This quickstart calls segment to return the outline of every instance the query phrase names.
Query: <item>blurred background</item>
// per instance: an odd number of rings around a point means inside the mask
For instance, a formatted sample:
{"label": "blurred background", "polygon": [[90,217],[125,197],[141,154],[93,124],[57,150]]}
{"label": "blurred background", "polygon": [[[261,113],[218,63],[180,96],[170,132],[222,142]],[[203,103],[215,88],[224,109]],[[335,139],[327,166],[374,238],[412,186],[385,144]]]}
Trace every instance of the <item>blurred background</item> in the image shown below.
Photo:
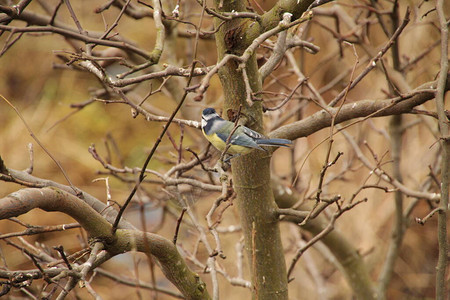
{"label": "blurred background", "polygon": [[[130,107],[121,103],[87,102],[97,97],[102,85],[92,74],[73,68],[62,60],[77,49],[62,36],[48,33],[27,33],[0,57],[0,93],[18,109],[35,135],[61,164],[74,184],[106,203],[105,181],[95,179],[109,177],[111,200],[123,204],[133,186],[132,176],[109,175],[87,150],[93,144],[101,156],[110,156],[113,165],[140,168],[162,129],[163,122],[148,122],[140,115],[134,119]],[[291,51],[300,70],[319,91],[325,102],[329,102],[347,86],[353,66],[358,59],[355,76],[367,66],[369,56],[367,48],[377,51],[388,41],[376,18],[366,7],[367,2],[351,1],[337,1],[320,7],[313,20],[297,29],[300,37],[320,47],[320,51],[313,55],[302,49]],[[436,217],[430,218],[425,225],[419,225],[413,219],[426,216],[435,203],[404,197],[405,210],[410,209],[407,220],[407,228],[388,290],[388,299],[434,299],[437,254]],[[377,188],[359,191],[356,199],[367,198],[367,202],[360,204],[339,218],[335,227],[363,255],[374,281],[379,274],[390,240],[394,217],[394,193]],[[398,41],[402,72],[411,88],[436,79],[439,69],[439,33],[432,1],[409,1],[400,5],[399,16],[403,17],[407,4],[412,8],[411,20]],[[402,138],[401,169],[405,185],[415,190],[423,190],[430,177],[430,165],[433,171],[440,164],[437,121],[428,115],[403,115],[404,134]],[[296,141],[294,150],[282,149],[276,151],[273,160],[273,176],[296,191],[306,202],[315,192],[328,145],[321,142],[330,135],[328,128]],[[0,104],[0,155],[8,169],[24,170],[30,166],[29,144],[33,144],[33,176],[67,184],[61,171],[30,135],[25,126],[14,110],[1,99]],[[290,286],[290,299],[352,299],[352,292],[340,271],[332,263],[334,257],[319,243],[304,254],[296,268]],[[172,239],[182,205],[171,199],[162,184],[148,183],[127,212],[125,218],[141,229],[145,218],[146,230]],[[323,194],[328,195],[340,194],[344,200],[351,198],[363,184],[393,188],[381,181],[359,162],[354,152],[342,134],[335,134],[331,157],[335,157],[339,151],[345,153],[328,171]],[[392,172],[389,126],[390,117],[365,120],[346,129],[374,164],[371,152],[380,159],[386,172]],[[53,246],[63,245],[68,254],[86,247],[87,237],[80,228],[67,231],[12,238],[14,242],[54,253]],[[308,91],[304,89],[301,95],[297,95],[281,110],[265,114],[266,131],[311,115],[321,108],[309,101]],[[124,15],[114,31],[149,52],[154,47],[156,32],[152,17],[134,19]],[[101,269],[135,280],[153,282],[147,258],[137,253],[126,253],[107,262]],[[90,31],[103,32],[106,24],[112,24],[120,11],[116,6],[97,14],[93,12],[106,1],[70,1],[83,27]],[[391,93],[384,72],[375,69],[347,95],[346,102],[389,98]],[[263,90],[277,93],[279,97],[263,96],[267,106],[279,103],[281,93],[289,94],[299,79],[286,57],[266,83]],[[143,299],[155,294],[145,289],[116,284],[105,276],[96,273],[92,286],[103,299]],[[219,80],[215,75],[203,101],[195,102],[190,95],[181,118],[199,121],[201,109],[211,106],[220,110],[223,99]],[[171,64],[188,67],[192,59],[194,40],[179,36],[172,39],[158,65]],[[237,230],[221,234],[223,249],[227,258],[218,262],[231,275],[236,275],[241,233]],[[183,135],[183,145],[198,153],[206,149],[207,141],[202,138],[198,129],[172,124],[168,132],[177,145]],[[287,266],[301,243],[312,238],[308,232],[299,231],[295,224],[281,223]],[[26,256],[4,241],[0,241],[1,265],[15,271],[35,268]],[[166,135],[148,168],[163,173],[172,167],[179,154]],[[206,226],[204,217],[219,194],[190,189],[185,196],[201,223]],[[169,116],[177,104],[172,93],[164,89],[148,98],[144,107],[153,113]],[[75,222],[65,215],[34,210],[18,219],[28,224],[47,226]],[[333,12],[349,17],[358,26],[353,28],[341,21],[338,33],[350,41],[356,31],[366,44],[338,43],[330,29],[335,29],[335,19],[326,14]],[[220,275],[220,299],[249,299],[251,290],[233,286]],[[216,62],[215,40],[199,39],[197,59],[208,67]],[[179,245],[189,253],[195,252],[198,234],[186,220],[179,234]],[[155,80],[142,83],[127,95],[138,102],[162,83]],[[183,18],[197,24],[201,7],[196,3],[181,1]],[[240,224],[236,208],[232,206],[223,211],[220,228]],[[48,16],[45,7],[55,7],[60,1],[33,1],[25,10]],[[0,221],[0,234],[21,231],[25,228],[14,221]],[[1,197],[20,189],[18,185],[0,181]],[[36,280],[26,291],[39,296],[45,286],[44,280]],[[67,10],[64,6],[58,13],[58,20],[76,28]],[[256,12],[270,9],[276,2],[260,0],[259,7],[250,1]],[[155,266],[156,284],[174,289]],[[25,291],[17,289],[6,296],[12,299],[31,298]],[[192,266],[211,287],[210,276],[190,261]],[[280,117],[297,108],[301,100],[305,102],[303,108],[286,120]],[[10,42],[9,32],[4,32],[0,37],[1,48]],[[77,288],[76,292],[80,300],[91,297],[85,289]],[[195,33],[193,26],[178,24],[180,32]],[[201,27],[205,30],[212,30],[212,18],[206,17]],[[207,254],[200,244],[196,257],[206,262]],[[379,10],[391,11],[390,1],[380,1]],[[434,102],[430,101],[419,109],[435,112]],[[262,61],[271,54],[264,46],[258,54]],[[190,152],[182,151],[182,161],[190,161],[193,157]],[[386,65],[393,64],[390,50],[383,59]],[[212,167],[219,156],[213,151],[213,157],[205,163]],[[432,181],[425,189],[438,192],[438,186]],[[25,26],[25,22],[14,20],[10,26]],[[199,168],[192,176],[206,176]],[[160,293],[157,299],[174,299]],[[133,5],[152,11],[133,0]],[[97,51],[105,51],[107,47],[96,47]],[[391,25],[386,12],[385,24]],[[247,270],[243,278],[250,280]],[[194,78],[193,85],[202,79]]]}

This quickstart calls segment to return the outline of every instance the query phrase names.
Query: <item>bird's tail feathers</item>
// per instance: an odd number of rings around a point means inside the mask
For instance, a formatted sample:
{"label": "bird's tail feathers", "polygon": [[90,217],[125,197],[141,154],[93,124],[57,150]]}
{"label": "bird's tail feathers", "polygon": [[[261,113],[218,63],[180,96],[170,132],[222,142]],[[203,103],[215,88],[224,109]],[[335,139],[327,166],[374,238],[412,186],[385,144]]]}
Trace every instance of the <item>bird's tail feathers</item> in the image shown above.
{"label": "bird's tail feathers", "polygon": [[256,140],[256,143],[261,146],[274,146],[279,147],[277,146],[285,147],[289,147],[292,143],[292,141],[285,139],[278,139],[274,138],[276,139],[260,139]]}

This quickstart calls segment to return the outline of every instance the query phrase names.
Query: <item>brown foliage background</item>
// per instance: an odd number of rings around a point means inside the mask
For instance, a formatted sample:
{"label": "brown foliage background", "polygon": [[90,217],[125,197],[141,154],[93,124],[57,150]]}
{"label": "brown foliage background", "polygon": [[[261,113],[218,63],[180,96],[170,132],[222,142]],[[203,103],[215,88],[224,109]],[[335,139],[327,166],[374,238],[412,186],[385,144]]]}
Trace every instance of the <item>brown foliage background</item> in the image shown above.
{"label": "brown foliage background", "polygon": [[[93,182],[102,168],[87,151],[92,143],[103,155],[107,152],[104,143],[109,134],[115,141],[126,166],[140,167],[161,129],[162,123],[146,122],[142,117],[132,118],[130,109],[120,104],[93,103],[76,113],[70,105],[91,99],[89,91],[101,87],[91,74],[59,68],[58,51],[72,50],[61,36],[47,34],[28,34],[0,58],[0,92],[18,108],[35,134],[63,166],[76,186],[106,201],[104,181]],[[388,299],[423,299],[433,297],[437,256],[436,219],[432,218],[423,226],[414,222],[414,217],[423,217],[431,210],[427,201],[422,201],[413,209],[388,293]],[[394,210],[393,195],[380,189],[366,189],[357,198],[367,197],[368,201],[354,208],[339,219],[335,227],[356,246],[364,256],[373,277],[378,276],[389,242]],[[340,272],[330,262],[332,258],[319,243],[303,256],[294,274],[295,280],[290,285],[290,299],[316,299],[325,293],[329,299],[350,299],[351,291]],[[30,136],[20,119],[6,103],[0,101],[0,153],[8,168],[25,169],[30,165],[27,145],[32,142],[34,151],[34,176],[65,183],[62,173]],[[317,23],[312,22],[307,35],[322,50],[315,55],[296,52],[297,58],[304,60],[303,71],[315,87],[322,87],[353,66],[355,59],[351,45],[339,44],[323,26],[333,28],[333,19],[317,16]],[[405,185],[419,189],[437,155],[436,124],[425,116],[405,115],[404,126],[410,125],[404,133],[401,166]],[[165,195],[161,185],[147,185],[150,195],[128,209],[126,218],[140,228],[142,224],[139,206],[143,204],[148,231],[155,231],[169,239],[173,236],[180,207],[175,204],[160,203]],[[342,135],[337,134],[332,151],[332,158],[341,150],[345,156],[329,171],[328,176],[337,176],[326,188],[325,194],[340,194],[347,200],[369,175],[369,171],[356,161],[354,154]],[[431,22],[436,16],[432,13],[425,15],[431,8],[431,3],[423,2],[413,13],[412,21],[400,38],[400,51],[404,63],[415,58],[440,37]],[[326,150],[325,144],[315,148],[329,133],[327,129],[296,142],[295,170],[306,160],[299,179],[298,189],[302,194],[316,186]],[[365,121],[348,129],[358,141],[366,140],[375,154],[389,161],[390,149],[387,133],[388,117]],[[151,278],[146,258],[136,253],[120,255],[104,266],[108,271],[150,282]],[[153,21],[149,18],[135,20],[125,17],[116,30],[142,47],[151,50],[155,37]],[[50,247],[62,244],[67,252],[74,252],[85,246],[86,236],[80,229],[25,237],[30,244],[40,243]],[[111,25],[118,11],[112,8],[97,16],[91,12],[103,1],[71,1],[83,27],[91,30],[104,31],[103,18]],[[375,69],[348,95],[347,103],[358,99],[383,99],[388,91],[385,74]],[[136,299],[149,297],[149,291],[115,284],[98,274],[92,285],[104,299]],[[437,46],[411,68],[406,77],[412,87],[434,79],[439,69],[439,50]],[[310,239],[309,233],[299,233],[294,225],[285,223],[281,226],[287,264],[292,257],[301,238]],[[236,273],[236,246],[240,238],[240,233],[222,234],[222,242],[227,259],[219,261],[231,274]],[[74,222],[63,214],[34,211],[20,218],[23,222],[39,225],[52,225]],[[293,87],[298,78],[289,71],[289,64],[284,59],[274,74],[273,84],[266,84],[265,90],[280,91],[284,85]],[[11,270],[33,268],[29,260],[18,251],[2,242],[0,246],[3,258]],[[157,170],[167,170],[176,153],[166,136],[149,168]],[[287,183],[291,180],[289,150],[281,149],[274,154],[273,171]],[[220,107],[222,91],[218,79],[214,78],[203,103],[190,101],[186,105],[201,108],[209,106]],[[209,66],[216,61],[215,40],[200,40],[198,57]],[[184,146],[199,152],[208,144],[194,129],[185,127]],[[221,298],[249,298],[249,290],[233,287],[220,276]],[[110,177],[112,199],[121,204],[126,198],[132,186]],[[157,93],[147,103],[169,114],[176,105],[167,93]],[[198,216],[206,215],[216,194],[201,198],[193,192],[190,196]],[[180,231],[179,240],[182,247],[192,251],[197,234],[186,224]],[[193,42],[180,37],[177,41],[178,56],[188,64]],[[384,44],[386,38],[376,23],[366,35],[374,47]],[[224,212],[221,227],[238,224],[238,215],[233,206]],[[349,79],[349,74],[323,96],[327,102],[345,87]],[[0,233],[19,231],[24,228],[10,221],[1,221]],[[0,182],[2,196],[17,190],[17,185]],[[358,10],[351,1],[342,1],[340,7],[351,14]],[[156,277],[158,285],[171,286],[156,267]],[[173,124],[168,132],[178,141],[181,127]],[[357,47],[360,63],[357,70],[364,68],[365,53]],[[58,17],[72,25],[69,13],[63,9]],[[318,110],[317,106],[309,105],[302,113],[306,116]],[[148,90],[141,88],[135,91],[136,97],[144,97]],[[29,8],[44,13],[38,3],[32,2]],[[260,1],[264,8],[272,7],[271,1]],[[42,281],[31,289],[34,294],[43,285]],[[201,261],[206,254],[200,246],[198,256]],[[85,290],[77,289],[81,298],[88,297]],[[426,110],[435,111],[431,102],[425,105]],[[379,181],[373,176],[368,181],[376,185]],[[7,35],[0,36],[0,43],[4,45]],[[267,117],[266,128],[271,128],[271,118]],[[190,159],[192,155],[184,151],[184,159]],[[406,206],[414,200],[405,197]],[[388,162],[383,169],[391,172]],[[340,46],[345,56],[339,57]],[[362,147],[369,158],[371,152]],[[202,276],[209,285],[209,276]],[[344,33],[351,30],[342,25]],[[120,163],[116,155],[113,163]],[[162,210],[166,204],[170,209]],[[201,274],[201,269],[194,267]]]}

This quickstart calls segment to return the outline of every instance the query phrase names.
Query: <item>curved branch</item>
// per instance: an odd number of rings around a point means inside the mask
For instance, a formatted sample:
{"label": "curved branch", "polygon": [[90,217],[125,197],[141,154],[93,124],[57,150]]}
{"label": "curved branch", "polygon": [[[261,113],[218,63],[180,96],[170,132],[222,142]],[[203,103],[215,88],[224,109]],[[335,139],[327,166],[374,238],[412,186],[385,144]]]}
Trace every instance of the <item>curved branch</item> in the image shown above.
{"label": "curved branch", "polygon": [[47,187],[43,188],[25,188],[8,195],[0,200],[0,219],[5,219],[19,216],[37,208],[47,211],[57,211],[62,212],[70,216],[79,222],[82,227],[93,237],[103,238],[111,235],[107,228],[112,225],[98,213],[87,204],[74,195],[60,189],[53,187]]}
{"label": "curved branch", "polygon": [[152,255],[156,257],[160,263],[162,270],[166,276],[183,294],[187,299],[209,299],[208,293],[204,284],[198,275],[189,268],[179,253],[175,245],[170,241],[158,235],[130,229],[121,229],[117,230],[115,235],[112,234],[112,225],[86,203],[77,197],[60,189],[51,187],[43,188],[28,188],[20,190],[5,197],[0,200],[0,219],[4,219],[21,215],[36,208],[39,208],[46,211],[57,211],[62,212],[72,217],[79,222],[92,238],[103,241],[105,248],[110,255],[115,255],[136,249],[137,251]]}
{"label": "curved branch", "polygon": [[49,25],[45,26],[40,26],[18,27],[12,26],[0,25],[0,30],[9,31],[14,33],[25,32],[49,32],[59,34],[65,37],[74,39],[82,41],[86,43],[90,43],[98,45],[108,46],[117,48],[132,52],[137,54],[147,59],[151,56],[145,51],[137,47],[125,42],[121,41],[106,40],[91,36],[87,34],[81,34],[75,31],[70,30]]}
{"label": "curved branch", "polygon": [[[50,187],[54,187],[62,190],[75,196],[73,189],[70,187],[53,181],[39,178],[25,172],[12,169],[7,169],[3,170],[0,170],[0,180],[8,182],[14,182],[20,184],[24,186],[38,188]],[[117,211],[110,206],[108,206],[93,196],[81,190],[83,201],[87,203],[90,207],[103,216],[108,222],[113,223],[117,215]],[[128,221],[121,220],[120,224],[120,228],[132,229],[136,229],[133,225],[127,222]]]}

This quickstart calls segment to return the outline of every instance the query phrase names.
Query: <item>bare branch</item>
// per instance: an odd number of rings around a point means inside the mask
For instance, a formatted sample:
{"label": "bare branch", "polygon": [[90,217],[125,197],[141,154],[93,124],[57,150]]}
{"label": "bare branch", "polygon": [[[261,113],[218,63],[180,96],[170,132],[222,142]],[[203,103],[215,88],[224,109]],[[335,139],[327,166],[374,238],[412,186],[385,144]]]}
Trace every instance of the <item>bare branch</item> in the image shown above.
{"label": "bare branch", "polygon": [[[387,100],[362,100],[352,103],[344,104],[336,119],[336,124],[349,120],[359,118],[379,117],[397,114],[407,113],[413,108],[434,98],[434,92],[437,82],[435,81],[421,86],[407,94]],[[330,126],[332,119],[329,113],[324,110],[322,110],[301,120],[281,127],[269,134],[270,138],[286,138],[292,140],[309,135],[319,130]],[[331,114],[335,114],[338,109],[330,107],[328,110]],[[448,81],[446,89],[450,89],[450,81]]]}
{"label": "bare branch", "polygon": [[[268,75],[273,72],[275,68],[284,56],[286,49],[286,38],[288,33],[286,29],[280,33],[272,54],[265,64],[259,69],[261,79],[262,83]],[[282,21],[281,20],[280,25],[282,24],[285,26],[289,25],[292,14],[288,13],[284,13]]]}
{"label": "bare branch", "polygon": [[[79,222],[84,229],[88,231],[92,238],[105,241],[106,250],[112,255],[120,254],[126,251],[130,251],[132,247],[136,247],[136,251],[141,251],[145,253],[149,252],[158,259],[167,278],[175,284],[186,297],[193,297],[208,298],[204,285],[194,272],[190,270],[181,257],[172,242],[155,234],[140,232],[136,230],[117,229],[115,236],[111,233],[112,226],[99,214],[77,197],[56,188],[42,188],[40,189],[23,189],[6,197],[0,199],[0,219],[3,219],[23,214],[35,208],[39,208],[48,211],[59,211],[68,214]],[[92,262],[85,264],[86,268],[94,267],[103,261],[99,260],[95,264]],[[74,279],[65,287],[72,287]],[[178,281],[181,278],[185,278],[183,282]],[[102,260],[107,257],[103,256]]]}
{"label": "bare branch", "polygon": [[449,47],[448,40],[449,39],[448,24],[444,11],[444,0],[437,0],[436,5],[436,9],[438,16],[441,34],[441,47],[440,70],[435,101],[438,118],[439,128],[441,137],[440,142],[442,148],[441,183],[441,196],[439,206],[440,208],[438,216],[438,236],[439,252],[436,276],[436,299],[444,299],[449,291],[446,282],[446,271],[448,268],[448,235],[447,222],[449,212],[450,166],[450,127],[449,120],[445,114],[445,99],[446,84],[450,77],[448,73],[449,69],[448,54]]}

